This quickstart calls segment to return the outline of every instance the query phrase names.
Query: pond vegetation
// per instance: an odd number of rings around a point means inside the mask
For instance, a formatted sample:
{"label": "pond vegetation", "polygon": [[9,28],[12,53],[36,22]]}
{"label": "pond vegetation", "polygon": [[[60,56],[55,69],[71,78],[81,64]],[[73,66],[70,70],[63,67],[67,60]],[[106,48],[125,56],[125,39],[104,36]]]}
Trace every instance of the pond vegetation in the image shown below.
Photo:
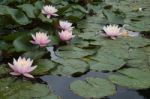
{"label": "pond vegetation", "polygon": [[[91,99],[107,98],[117,94],[118,92],[118,87],[122,87],[131,90],[145,90],[150,88],[150,34],[149,36],[150,28],[150,0],[1,0],[0,3],[0,87],[0,98],[5,99],[64,99],[53,91],[53,87],[48,86],[51,81],[47,80],[51,77],[52,83],[55,78],[59,77],[63,79],[70,79],[68,87],[67,87],[69,91],[81,97]],[[99,73],[95,76],[91,76],[90,73]],[[62,82],[62,86],[64,86]]]}

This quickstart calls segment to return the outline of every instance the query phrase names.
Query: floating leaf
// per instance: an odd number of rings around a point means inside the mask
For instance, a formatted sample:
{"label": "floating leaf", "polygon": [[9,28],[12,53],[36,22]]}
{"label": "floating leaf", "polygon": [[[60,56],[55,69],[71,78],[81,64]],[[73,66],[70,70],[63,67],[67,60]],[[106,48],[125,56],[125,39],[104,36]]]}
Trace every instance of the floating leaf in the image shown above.
{"label": "floating leaf", "polygon": [[129,37],[131,38],[127,38],[126,41],[128,43],[129,47],[137,48],[140,47],[144,47],[148,45],[150,45],[150,40],[146,38],[140,37]]}
{"label": "floating leaf", "polygon": [[36,8],[31,4],[22,4],[24,5],[19,5],[18,8],[22,9],[25,13],[26,11],[27,16],[31,18],[36,18],[35,11],[36,13]]}
{"label": "floating leaf", "polygon": [[34,51],[29,51],[23,54],[23,56],[32,58],[33,60],[38,59],[39,59],[47,53],[44,51],[40,51],[36,50]]}
{"label": "floating leaf", "polygon": [[106,70],[111,71],[116,70],[122,67],[125,63],[122,59],[115,57],[105,53],[100,53],[102,54],[98,54],[96,57],[92,57],[93,60],[98,61],[96,63],[92,64],[90,64],[90,69],[98,71],[101,71]]}
{"label": "floating leaf", "polygon": [[94,54],[96,52],[93,50],[94,51],[90,50],[77,48],[73,48],[73,50],[69,50],[65,51],[66,50],[58,51],[56,53],[59,57],[66,58],[80,58],[90,55]]}
{"label": "floating leaf", "polygon": [[28,51],[36,47],[37,46],[32,46],[32,44],[30,42],[31,39],[30,39],[29,35],[24,35],[22,36],[21,36],[14,40],[13,44],[15,48],[16,51],[19,52],[24,51]]}
{"label": "floating leaf", "polygon": [[41,75],[46,73],[51,70],[55,68],[56,64],[50,60],[46,59],[40,59],[39,61],[38,59],[37,67],[33,72],[34,75]]}
{"label": "floating leaf", "polygon": [[3,75],[9,74],[10,70],[10,69],[6,67],[9,67],[5,64],[1,64],[3,65],[0,65],[0,76]]}
{"label": "floating leaf", "polygon": [[34,98],[47,96],[50,92],[51,93],[49,90],[48,86],[44,84],[37,84],[39,83],[32,84],[31,82],[23,80],[23,81],[18,79],[12,78],[8,77],[10,78],[6,78],[0,79],[0,86],[3,86],[0,89],[0,97],[3,99],[29,99]]}
{"label": "floating leaf", "polygon": [[56,59],[58,60],[53,60],[56,62],[62,65],[58,65],[57,68],[53,73],[54,74],[70,75],[77,73],[83,73],[88,70],[89,67],[87,63],[81,60],[77,59]]}
{"label": "floating leaf", "polygon": [[115,94],[116,90],[115,91],[115,86],[107,80],[100,78],[96,78],[88,77],[90,78],[86,78],[85,81],[77,80],[72,83],[71,82],[70,88],[74,93],[83,97],[88,98],[101,98],[107,96],[109,96]]}
{"label": "floating leaf", "polygon": [[0,6],[1,10],[0,8],[0,15],[4,15],[9,16],[16,22],[19,24],[24,25],[28,24],[29,22],[30,24],[30,20],[26,17],[24,13],[17,9],[14,9],[7,6],[1,5]]}
{"label": "floating leaf", "polygon": [[150,72],[143,71],[139,69],[134,68],[130,68],[128,69],[124,69],[117,72],[121,73],[117,75],[118,74],[114,75],[111,75],[109,78],[112,82],[117,84],[121,86],[123,86],[134,89],[141,89],[150,88]]}
{"label": "floating leaf", "polygon": [[124,24],[124,17],[120,12],[116,13],[112,11],[109,10],[111,9],[107,10],[103,10],[103,12],[106,17],[111,24]]}

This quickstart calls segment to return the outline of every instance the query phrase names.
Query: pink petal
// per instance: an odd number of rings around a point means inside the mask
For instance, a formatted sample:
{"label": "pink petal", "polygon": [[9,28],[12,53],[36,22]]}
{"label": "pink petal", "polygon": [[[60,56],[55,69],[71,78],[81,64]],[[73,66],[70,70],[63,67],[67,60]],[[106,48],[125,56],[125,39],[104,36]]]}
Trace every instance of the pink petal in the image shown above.
{"label": "pink petal", "polygon": [[47,18],[51,18],[51,15],[47,15]]}
{"label": "pink petal", "polygon": [[35,78],[30,74],[27,73],[23,74],[24,76],[30,78]]}
{"label": "pink petal", "polygon": [[15,65],[13,65],[9,63],[8,62],[9,67],[14,70],[15,70],[17,69],[13,66]]}
{"label": "pink petal", "polygon": [[54,16],[60,16],[57,14],[51,14]]}
{"label": "pink petal", "polygon": [[28,71],[29,72],[33,71],[37,66],[33,66],[29,68]]}
{"label": "pink petal", "polygon": [[34,41],[29,41],[33,44],[38,44]]}
{"label": "pink petal", "polygon": [[111,39],[115,40],[116,38],[117,37],[111,36]]}
{"label": "pink petal", "polygon": [[16,72],[10,72],[11,75],[16,75],[14,76],[22,75],[20,73]]}
{"label": "pink petal", "polygon": [[45,44],[40,44],[40,47],[45,47],[47,45]]}

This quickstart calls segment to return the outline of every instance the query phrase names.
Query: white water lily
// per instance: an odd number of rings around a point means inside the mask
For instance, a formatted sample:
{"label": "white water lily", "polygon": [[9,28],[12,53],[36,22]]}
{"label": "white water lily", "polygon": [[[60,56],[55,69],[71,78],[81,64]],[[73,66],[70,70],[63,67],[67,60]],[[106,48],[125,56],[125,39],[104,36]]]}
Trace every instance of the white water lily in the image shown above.
{"label": "white water lily", "polygon": [[105,36],[110,37],[113,39],[114,39],[121,34],[120,33],[121,28],[118,27],[118,25],[106,25],[108,26],[104,26],[103,29],[105,32]]}
{"label": "white water lily", "polygon": [[41,32],[36,32],[36,34],[35,35],[31,35],[33,39],[34,40],[29,41],[33,44],[37,44],[41,47],[43,47],[47,45],[50,41],[49,38],[50,37],[46,35],[48,34]]}
{"label": "white water lily", "polygon": [[67,21],[59,21],[59,25],[62,30],[67,31],[72,31],[73,30],[72,23],[71,23]]}
{"label": "white water lily", "polygon": [[72,31],[62,31],[60,32],[59,33],[59,38],[63,41],[68,41],[72,39],[72,38],[76,36],[74,35],[72,35]]}
{"label": "white water lily", "polygon": [[13,64],[8,63],[8,64],[13,71],[14,72],[9,73],[12,75],[16,75],[16,76],[20,75],[24,75],[25,77],[34,78],[30,73],[30,72],[34,70],[37,66],[32,66],[33,60],[32,61],[29,57],[28,59],[19,57],[18,60],[13,59]]}
{"label": "white water lily", "polygon": [[51,18],[51,16],[57,16],[59,15],[55,13],[58,11],[55,7],[54,7],[50,5],[47,5],[43,7],[42,12],[43,14],[47,15],[47,18]]}

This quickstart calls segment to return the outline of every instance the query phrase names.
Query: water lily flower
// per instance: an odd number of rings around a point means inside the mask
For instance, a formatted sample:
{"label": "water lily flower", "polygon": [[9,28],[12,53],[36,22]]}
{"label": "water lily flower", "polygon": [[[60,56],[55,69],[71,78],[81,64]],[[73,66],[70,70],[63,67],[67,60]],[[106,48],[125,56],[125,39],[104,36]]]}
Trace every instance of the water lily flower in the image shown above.
{"label": "water lily flower", "polygon": [[12,75],[17,75],[15,76],[24,75],[25,77],[34,78],[30,73],[30,72],[34,70],[37,66],[31,66],[33,62],[34,61],[29,58],[27,59],[19,57],[18,60],[13,59],[15,60],[13,60],[13,64],[8,63],[8,65],[9,65],[12,70],[13,68],[13,72],[9,73]]}
{"label": "water lily flower", "polygon": [[55,13],[58,11],[55,7],[54,7],[50,5],[47,5],[43,7],[42,12],[42,13],[47,15],[47,18],[51,18],[51,16],[57,16],[59,15]]}
{"label": "water lily flower", "polygon": [[73,38],[75,35],[72,35],[72,31],[65,31],[61,30],[63,31],[59,32],[59,36],[62,41],[67,41]]}
{"label": "water lily flower", "polygon": [[110,37],[113,39],[114,39],[121,34],[120,33],[121,28],[118,27],[118,25],[107,25],[109,26],[104,26],[103,29],[105,32],[105,36]]}
{"label": "water lily flower", "polygon": [[41,32],[36,32],[36,34],[35,35],[31,35],[33,39],[34,40],[29,41],[33,44],[37,44],[41,47],[43,47],[47,45],[50,41],[49,38],[50,37],[46,35],[48,34]]}
{"label": "water lily flower", "polygon": [[72,23],[71,23],[67,21],[59,21],[59,25],[62,30],[67,31],[72,31],[73,30]]}

